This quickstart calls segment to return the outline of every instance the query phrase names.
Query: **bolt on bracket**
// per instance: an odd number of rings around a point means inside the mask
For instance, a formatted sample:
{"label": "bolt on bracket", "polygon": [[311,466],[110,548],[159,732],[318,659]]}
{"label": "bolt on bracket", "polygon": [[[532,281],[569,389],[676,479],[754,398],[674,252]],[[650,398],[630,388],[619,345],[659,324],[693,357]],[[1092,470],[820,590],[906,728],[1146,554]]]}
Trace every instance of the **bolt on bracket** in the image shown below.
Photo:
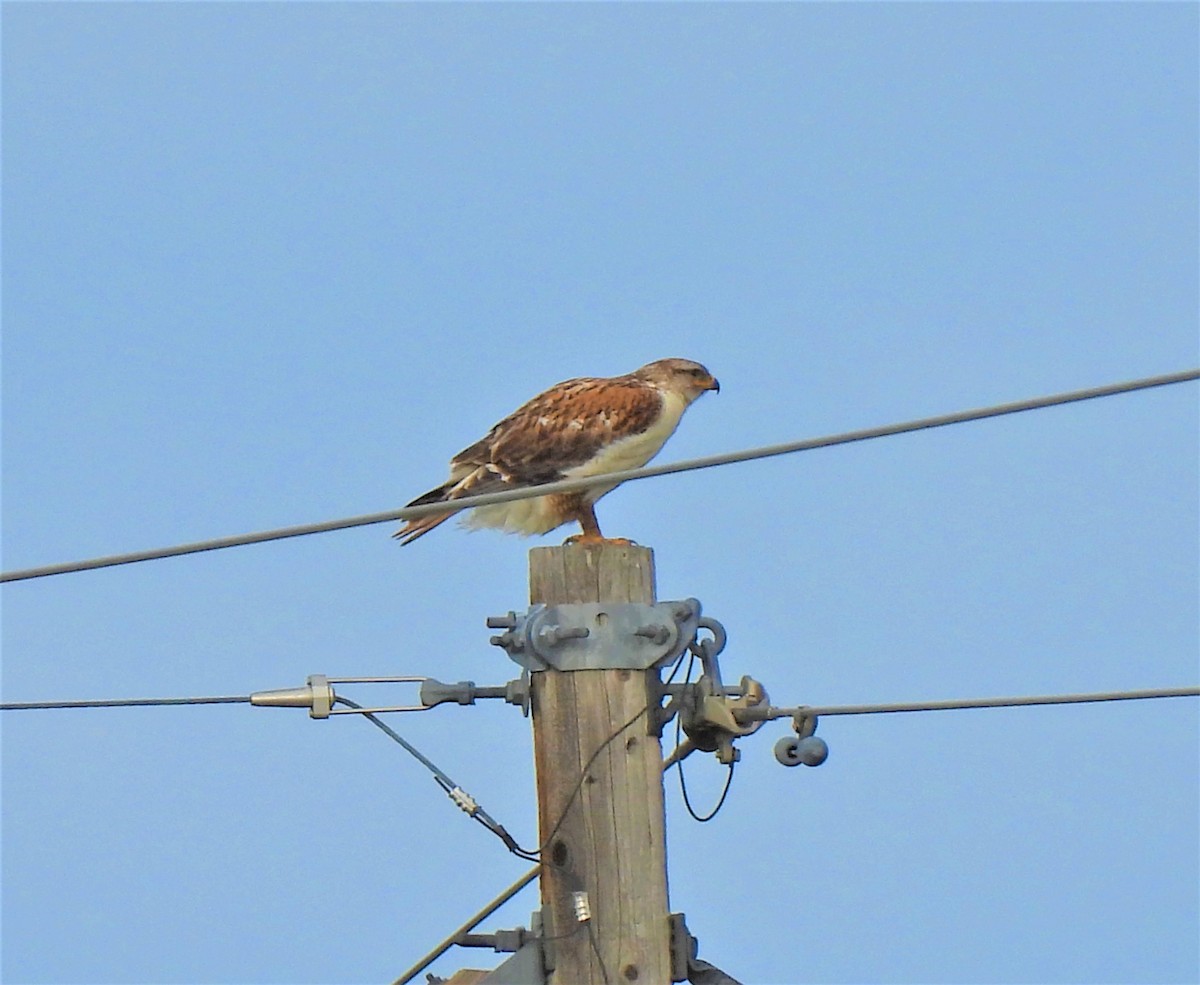
{"label": "bolt on bracket", "polygon": [[653,603],[585,603],[533,606],[525,613],[488,618],[488,627],[507,630],[490,641],[506,650],[510,658],[529,671],[557,670],[632,669],[646,670],[675,661],[693,641],[700,623],[700,603],[694,599]]}

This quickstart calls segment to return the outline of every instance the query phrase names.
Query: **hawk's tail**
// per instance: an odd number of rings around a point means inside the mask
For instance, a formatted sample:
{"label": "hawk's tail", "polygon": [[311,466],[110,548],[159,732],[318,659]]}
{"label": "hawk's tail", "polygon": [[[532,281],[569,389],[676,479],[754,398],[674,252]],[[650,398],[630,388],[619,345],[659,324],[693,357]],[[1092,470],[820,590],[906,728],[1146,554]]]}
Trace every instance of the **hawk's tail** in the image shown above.
{"label": "hawk's tail", "polygon": [[419,519],[406,522],[404,526],[393,534],[393,538],[399,539],[402,545],[407,545],[452,517],[455,514],[447,513],[445,514],[433,514]]}
{"label": "hawk's tail", "polygon": [[[472,472],[457,480],[452,479],[412,501],[407,506],[414,506],[445,502],[506,488],[513,488],[505,474],[497,467],[489,463],[478,467]],[[452,517],[452,513],[434,514],[408,522],[392,536],[405,544],[410,543]]]}
{"label": "hawk's tail", "polygon": [[[402,545],[408,544],[436,527],[454,515],[452,512],[443,514],[432,514],[418,519],[406,521],[404,525],[392,535],[394,539],[399,539]],[[410,502],[407,506],[416,506],[447,501],[456,483],[448,482]]]}

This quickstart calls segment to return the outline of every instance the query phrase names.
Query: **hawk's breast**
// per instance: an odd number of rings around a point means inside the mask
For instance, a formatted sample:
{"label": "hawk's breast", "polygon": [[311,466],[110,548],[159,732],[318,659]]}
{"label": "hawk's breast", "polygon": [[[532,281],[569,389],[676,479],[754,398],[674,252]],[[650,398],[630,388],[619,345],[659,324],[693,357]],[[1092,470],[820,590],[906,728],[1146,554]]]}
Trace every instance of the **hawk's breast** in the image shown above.
{"label": "hawk's breast", "polygon": [[688,402],[680,395],[672,392],[663,392],[659,394],[661,411],[644,430],[632,434],[611,436],[588,461],[563,470],[563,476],[571,478],[596,475],[636,468],[646,464],[661,448],[677,427]]}

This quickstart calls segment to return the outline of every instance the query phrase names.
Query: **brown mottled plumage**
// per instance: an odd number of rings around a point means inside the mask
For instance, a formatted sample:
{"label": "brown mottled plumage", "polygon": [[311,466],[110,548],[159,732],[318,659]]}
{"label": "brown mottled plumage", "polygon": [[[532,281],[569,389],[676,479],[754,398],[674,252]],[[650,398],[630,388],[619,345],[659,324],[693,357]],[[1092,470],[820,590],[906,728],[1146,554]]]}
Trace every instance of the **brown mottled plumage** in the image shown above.
{"label": "brown mottled plumage", "polygon": [[[492,428],[485,437],[453,457],[449,481],[407,504],[411,506],[450,501],[469,496],[640,467],[650,460],[670,437],[687,407],[706,390],[720,391],[717,381],[702,365],[686,359],[671,358],[653,362],[631,373],[613,378],[582,378],[563,381],[532,399]],[[594,503],[616,485],[596,487],[578,493],[537,497],[473,509],[466,523],[474,527],[493,527],[524,534],[542,534],[573,520],[581,523],[583,541],[604,540],[594,514]],[[409,522],[393,535],[407,545],[453,515],[436,514]]]}

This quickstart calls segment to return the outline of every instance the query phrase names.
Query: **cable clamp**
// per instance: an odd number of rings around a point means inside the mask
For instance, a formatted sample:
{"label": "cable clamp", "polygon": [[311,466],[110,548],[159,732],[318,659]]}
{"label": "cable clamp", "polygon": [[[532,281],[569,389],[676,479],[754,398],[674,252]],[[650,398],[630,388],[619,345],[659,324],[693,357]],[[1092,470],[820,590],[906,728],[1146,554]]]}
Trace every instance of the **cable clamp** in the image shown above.
{"label": "cable clamp", "polygon": [[318,719],[328,718],[337,697],[328,678],[323,675],[310,675],[307,679],[307,685],[303,687],[271,690],[257,692],[250,694],[250,703],[255,706],[308,708],[311,718]]}
{"label": "cable clamp", "polygon": [[456,786],[453,789],[447,790],[447,794],[458,807],[470,816],[474,817],[479,809],[478,805],[474,798],[461,788]]}
{"label": "cable clamp", "polygon": [[730,697],[723,688],[706,673],[691,689],[682,696],[680,715],[682,728],[697,749],[707,752],[715,752],[719,761],[728,765],[738,760],[739,754],[733,743],[735,739],[751,734],[761,728],[762,720],[740,720],[737,713],[752,708],[768,706],[769,699],[761,683],[748,676],[742,676],[737,697]]}

